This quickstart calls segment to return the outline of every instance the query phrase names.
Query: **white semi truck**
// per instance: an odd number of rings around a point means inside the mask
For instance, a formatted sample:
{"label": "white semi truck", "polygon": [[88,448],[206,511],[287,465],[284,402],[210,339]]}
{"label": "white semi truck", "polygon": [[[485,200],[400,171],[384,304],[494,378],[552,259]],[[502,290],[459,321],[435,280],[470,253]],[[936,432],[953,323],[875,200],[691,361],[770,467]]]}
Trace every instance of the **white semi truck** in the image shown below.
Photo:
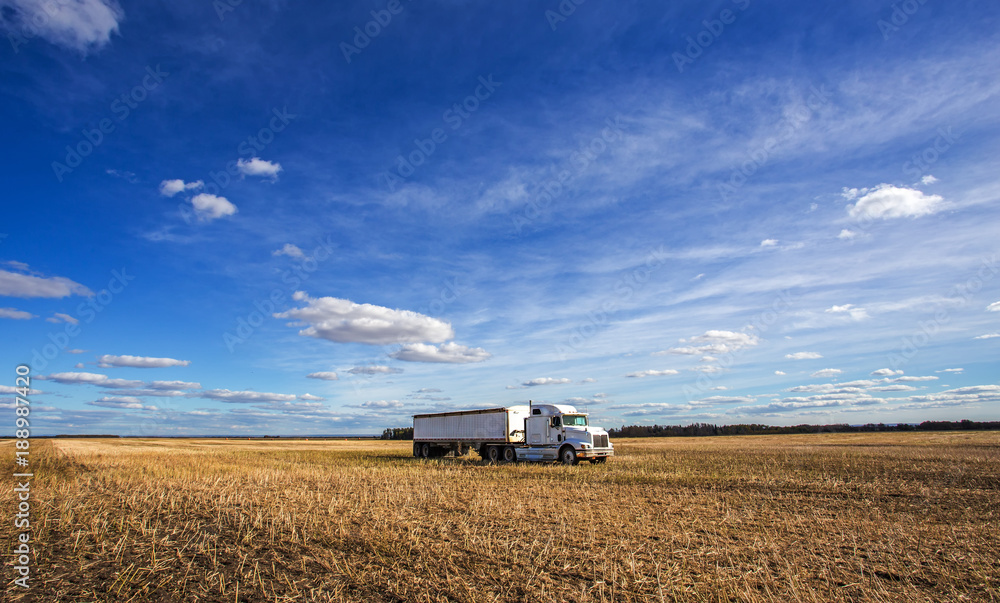
{"label": "white semi truck", "polygon": [[454,452],[456,456],[467,454],[470,449],[476,450],[484,460],[491,462],[541,461],[559,461],[570,466],[584,459],[598,464],[605,462],[614,452],[607,432],[602,428],[590,426],[587,413],[578,412],[573,406],[556,404],[530,404],[488,409],[415,415],[413,419],[414,431],[413,455],[419,458],[435,458]]}

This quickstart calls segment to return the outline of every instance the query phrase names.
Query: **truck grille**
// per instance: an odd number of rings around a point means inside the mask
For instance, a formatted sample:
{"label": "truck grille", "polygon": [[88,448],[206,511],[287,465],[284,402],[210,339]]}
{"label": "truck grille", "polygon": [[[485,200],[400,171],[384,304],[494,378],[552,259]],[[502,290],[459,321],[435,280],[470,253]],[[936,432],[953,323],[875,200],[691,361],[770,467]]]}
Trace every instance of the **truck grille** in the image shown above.
{"label": "truck grille", "polygon": [[593,440],[593,446],[596,448],[604,448],[608,447],[609,443],[608,435],[605,434],[601,435],[595,434],[592,436]]}

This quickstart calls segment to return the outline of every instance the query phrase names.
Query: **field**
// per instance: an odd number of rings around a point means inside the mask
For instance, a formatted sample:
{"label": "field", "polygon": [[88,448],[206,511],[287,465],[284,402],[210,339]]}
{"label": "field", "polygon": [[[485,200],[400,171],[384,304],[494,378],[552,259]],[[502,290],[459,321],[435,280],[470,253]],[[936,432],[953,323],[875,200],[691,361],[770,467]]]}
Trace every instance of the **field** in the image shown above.
{"label": "field", "polygon": [[[618,440],[616,457],[604,465],[484,465],[472,459],[413,460],[409,442],[355,441],[120,440],[33,440],[32,524],[37,556],[30,591],[13,585],[10,563],[15,502],[9,472],[3,479],[0,507],[10,514],[0,531],[5,550],[6,599],[12,601],[460,601],[469,603],[495,601],[1000,601],[1000,433],[950,432]],[[11,441],[0,444],[0,453],[14,457]]]}

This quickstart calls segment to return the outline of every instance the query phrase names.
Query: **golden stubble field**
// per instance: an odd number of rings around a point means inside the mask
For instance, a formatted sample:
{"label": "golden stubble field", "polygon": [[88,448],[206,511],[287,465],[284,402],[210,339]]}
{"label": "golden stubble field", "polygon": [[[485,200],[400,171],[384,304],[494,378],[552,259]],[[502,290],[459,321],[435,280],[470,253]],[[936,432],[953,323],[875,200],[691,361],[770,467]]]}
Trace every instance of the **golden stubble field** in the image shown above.
{"label": "golden stubble field", "polygon": [[[0,496],[10,517],[0,530],[6,554],[7,601],[468,601],[1000,601],[1000,433],[952,433],[813,435],[617,440],[617,456],[604,466],[484,465],[474,459],[417,460],[410,457],[410,442],[355,441],[123,440],[33,440],[33,527],[37,559],[29,592],[11,584],[14,501],[9,473]],[[0,450],[14,458],[10,440]]]}

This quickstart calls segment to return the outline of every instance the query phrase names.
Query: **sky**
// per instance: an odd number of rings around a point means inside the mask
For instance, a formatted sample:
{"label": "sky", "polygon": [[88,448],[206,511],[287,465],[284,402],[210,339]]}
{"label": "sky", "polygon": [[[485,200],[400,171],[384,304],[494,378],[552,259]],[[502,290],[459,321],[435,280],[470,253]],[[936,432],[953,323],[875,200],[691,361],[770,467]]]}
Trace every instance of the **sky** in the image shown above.
{"label": "sky", "polygon": [[29,366],[33,435],[105,433],[135,436],[369,434],[410,424],[412,414],[533,402],[575,404],[597,425],[716,423],[801,424],[1000,420],[1000,169],[1000,5],[990,1],[672,2],[381,0],[335,3],[70,0],[0,0],[0,112],[5,116],[0,155],[4,215],[0,233],[0,406],[14,416],[17,366]]}

